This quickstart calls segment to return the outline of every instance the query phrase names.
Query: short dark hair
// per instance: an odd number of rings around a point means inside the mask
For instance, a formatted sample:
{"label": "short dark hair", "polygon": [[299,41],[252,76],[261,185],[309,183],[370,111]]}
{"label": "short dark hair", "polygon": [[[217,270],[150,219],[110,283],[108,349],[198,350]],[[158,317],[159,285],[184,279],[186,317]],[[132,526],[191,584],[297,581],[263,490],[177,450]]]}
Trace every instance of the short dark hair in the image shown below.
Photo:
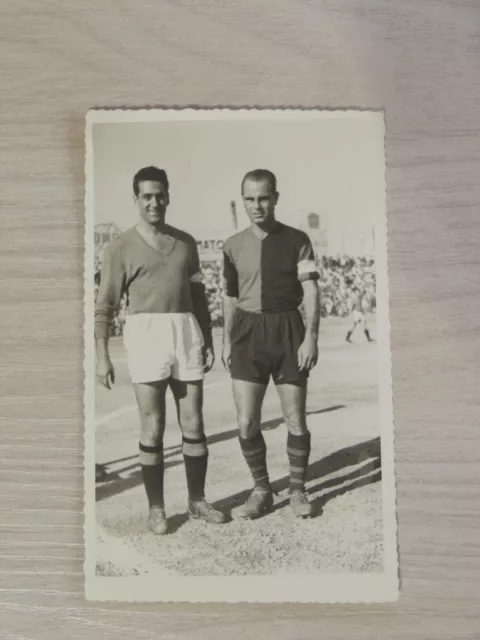
{"label": "short dark hair", "polygon": [[166,171],[157,167],[153,166],[141,168],[135,175],[133,181],[133,190],[135,195],[138,196],[139,190],[139,182],[149,181],[158,182],[164,185],[164,186],[168,194],[169,188],[169,183]]}
{"label": "short dark hair", "polygon": [[242,181],[241,186],[241,190],[243,194],[244,183],[248,180],[252,180],[257,181],[267,180],[270,184],[275,194],[277,190],[277,181],[276,177],[274,173],[266,169],[256,169],[246,173]]}

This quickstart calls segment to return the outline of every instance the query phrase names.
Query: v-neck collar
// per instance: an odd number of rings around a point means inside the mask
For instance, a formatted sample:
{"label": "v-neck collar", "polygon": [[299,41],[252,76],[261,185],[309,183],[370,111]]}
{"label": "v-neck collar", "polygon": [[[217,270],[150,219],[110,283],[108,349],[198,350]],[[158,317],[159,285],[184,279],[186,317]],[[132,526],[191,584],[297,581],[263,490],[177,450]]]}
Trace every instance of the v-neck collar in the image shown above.
{"label": "v-neck collar", "polygon": [[266,235],[260,235],[257,230],[256,232],[257,227],[253,225],[250,226],[251,233],[253,234],[255,238],[261,241],[265,240],[273,234],[277,232],[281,227],[281,223],[277,220],[275,220],[275,224],[272,229],[265,234]]}
{"label": "v-neck collar", "polygon": [[171,230],[166,224],[165,229],[166,233],[161,236],[168,238],[169,242],[165,242],[165,247],[161,248],[162,249],[152,246],[138,229],[136,225],[134,228],[136,233],[143,243],[158,255],[161,256],[166,256],[170,254],[174,247],[176,243],[176,239],[171,233],[167,233]]}

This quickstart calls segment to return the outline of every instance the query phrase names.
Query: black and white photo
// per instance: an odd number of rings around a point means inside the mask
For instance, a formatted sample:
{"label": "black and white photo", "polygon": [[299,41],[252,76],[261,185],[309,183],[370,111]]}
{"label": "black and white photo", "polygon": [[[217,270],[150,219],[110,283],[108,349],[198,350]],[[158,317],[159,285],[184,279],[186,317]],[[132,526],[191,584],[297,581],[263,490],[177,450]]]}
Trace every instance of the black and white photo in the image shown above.
{"label": "black and white photo", "polygon": [[85,358],[85,585],[87,599],[99,600],[179,602],[377,602],[397,600],[398,582],[387,256],[384,120],[382,112],[346,110],[91,110],[86,118]]}

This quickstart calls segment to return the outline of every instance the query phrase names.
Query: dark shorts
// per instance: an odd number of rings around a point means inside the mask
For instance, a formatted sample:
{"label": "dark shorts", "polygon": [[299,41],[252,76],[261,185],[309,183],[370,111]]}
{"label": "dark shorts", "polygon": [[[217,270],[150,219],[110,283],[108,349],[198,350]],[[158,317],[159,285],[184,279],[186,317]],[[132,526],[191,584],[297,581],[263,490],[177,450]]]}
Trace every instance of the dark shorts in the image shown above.
{"label": "dark shorts", "polygon": [[234,316],[231,332],[231,375],[233,379],[255,382],[267,385],[271,377],[276,385],[283,384],[303,384],[308,376],[308,371],[299,371],[297,361],[297,352],[305,337],[305,327],[301,316],[298,310],[267,314],[247,312],[241,309],[237,309]]}

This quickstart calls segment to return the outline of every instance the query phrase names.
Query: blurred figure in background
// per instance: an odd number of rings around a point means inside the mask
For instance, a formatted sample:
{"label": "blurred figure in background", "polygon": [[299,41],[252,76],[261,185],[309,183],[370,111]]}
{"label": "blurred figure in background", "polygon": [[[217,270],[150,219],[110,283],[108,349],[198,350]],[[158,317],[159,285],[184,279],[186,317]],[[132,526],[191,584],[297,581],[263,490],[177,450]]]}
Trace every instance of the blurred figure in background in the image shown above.
{"label": "blurred figure in background", "polygon": [[357,327],[363,329],[363,330],[368,342],[372,342],[367,324],[364,307],[365,291],[359,289],[355,287],[355,294],[352,300],[352,305],[351,309],[352,315],[352,327],[348,332],[346,338],[347,342],[351,343],[351,338]]}

